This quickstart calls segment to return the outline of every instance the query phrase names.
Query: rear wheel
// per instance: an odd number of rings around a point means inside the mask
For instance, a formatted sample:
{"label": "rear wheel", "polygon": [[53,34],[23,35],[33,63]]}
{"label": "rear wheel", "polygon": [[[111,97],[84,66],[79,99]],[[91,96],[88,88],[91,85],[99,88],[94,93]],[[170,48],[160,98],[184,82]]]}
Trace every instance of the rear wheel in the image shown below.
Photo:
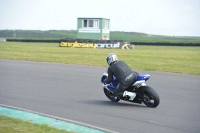
{"label": "rear wheel", "polygon": [[120,101],[120,98],[113,95],[112,94],[112,93],[108,91],[108,90],[104,88],[104,92],[108,99],[109,99],[113,102],[117,102]]}
{"label": "rear wheel", "polygon": [[140,88],[139,93],[139,94],[143,96],[143,102],[146,106],[151,107],[157,107],[159,105],[160,101],[160,99],[158,95],[154,89],[148,86],[144,86]]}

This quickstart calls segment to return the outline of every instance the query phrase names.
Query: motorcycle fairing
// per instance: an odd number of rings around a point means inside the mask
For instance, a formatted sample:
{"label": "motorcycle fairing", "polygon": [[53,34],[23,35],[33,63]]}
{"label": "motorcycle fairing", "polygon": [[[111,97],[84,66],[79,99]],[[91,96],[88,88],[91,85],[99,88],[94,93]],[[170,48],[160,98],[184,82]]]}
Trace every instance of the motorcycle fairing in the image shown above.
{"label": "motorcycle fairing", "polygon": [[[150,77],[150,75],[141,75],[137,76],[137,81],[136,82],[132,84],[132,86],[140,84],[145,83],[145,81],[147,81]],[[116,89],[116,88],[119,83],[119,82],[115,76],[113,76],[113,80],[112,81],[107,87],[110,89]],[[101,79],[102,84],[103,82],[107,77],[107,75],[108,74],[104,73]]]}

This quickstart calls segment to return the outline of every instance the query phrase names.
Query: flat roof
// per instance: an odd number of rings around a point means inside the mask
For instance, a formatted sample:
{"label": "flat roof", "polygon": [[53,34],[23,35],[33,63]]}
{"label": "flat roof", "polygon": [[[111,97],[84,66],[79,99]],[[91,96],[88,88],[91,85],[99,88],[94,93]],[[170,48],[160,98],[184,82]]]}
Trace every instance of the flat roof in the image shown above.
{"label": "flat roof", "polygon": [[111,20],[107,18],[103,18],[91,17],[80,17],[77,19],[106,19]]}

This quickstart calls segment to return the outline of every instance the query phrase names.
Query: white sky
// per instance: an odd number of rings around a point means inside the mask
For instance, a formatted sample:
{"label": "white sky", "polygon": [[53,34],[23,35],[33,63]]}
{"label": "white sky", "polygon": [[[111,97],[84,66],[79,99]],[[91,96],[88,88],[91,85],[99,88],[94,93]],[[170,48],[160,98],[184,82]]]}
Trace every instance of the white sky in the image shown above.
{"label": "white sky", "polygon": [[0,30],[10,29],[11,30],[21,29],[24,30],[76,30],[77,26],[77,17],[102,17],[110,19],[110,31],[123,31],[140,32],[144,33],[160,35],[181,36],[200,36],[200,0],[0,0]]}

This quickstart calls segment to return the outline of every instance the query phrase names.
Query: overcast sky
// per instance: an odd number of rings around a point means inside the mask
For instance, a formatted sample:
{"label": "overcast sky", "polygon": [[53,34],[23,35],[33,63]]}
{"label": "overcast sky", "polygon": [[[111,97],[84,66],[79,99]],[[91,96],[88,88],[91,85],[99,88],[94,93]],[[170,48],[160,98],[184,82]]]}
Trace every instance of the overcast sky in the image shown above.
{"label": "overcast sky", "polygon": [[10,29],[13,30],[17,29],[28,30],[76,30],[77,26],[77,17],[94,17],[98,18],[101,17],[110,19],[110,31],[122,31],[139,32],[143,33],[159,35],[182,36],[200,36],[200,0],[0,0],[0,30]]}

